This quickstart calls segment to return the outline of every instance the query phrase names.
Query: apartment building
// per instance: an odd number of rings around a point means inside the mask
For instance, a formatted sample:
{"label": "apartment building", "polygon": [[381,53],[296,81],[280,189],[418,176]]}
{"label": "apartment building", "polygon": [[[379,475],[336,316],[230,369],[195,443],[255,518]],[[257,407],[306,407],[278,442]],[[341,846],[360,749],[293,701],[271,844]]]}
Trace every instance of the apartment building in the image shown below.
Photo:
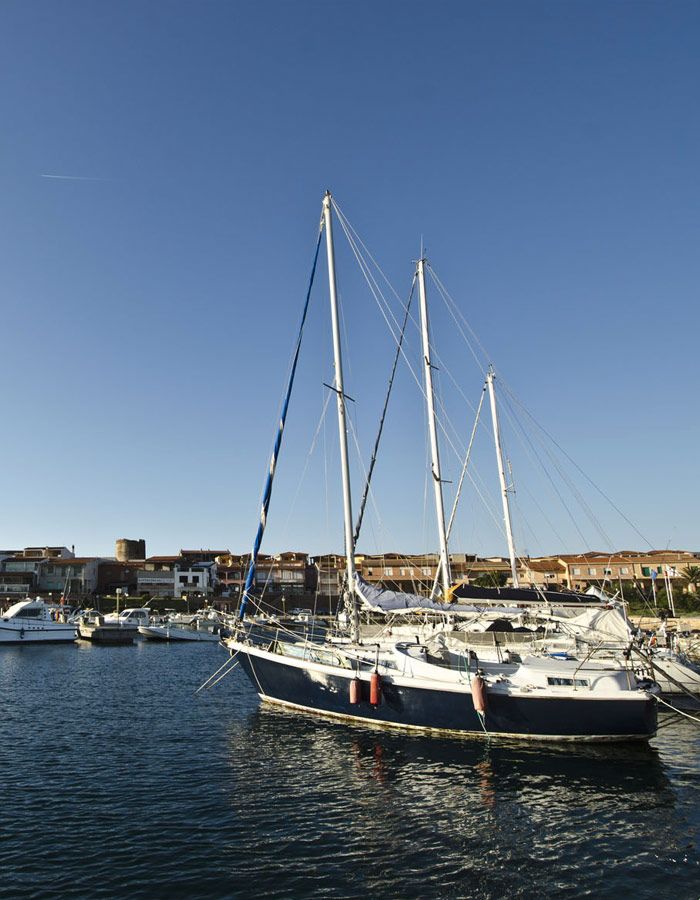
{"label": "apartment building", "polygon": [[37,584],[39,590],[51,594],[56,593],[66,597],[74,596],[78,597],[93,596],[97,590],[99,557],[77,557],[65,558],[55,557],[48,559],[42,560],[39,565]]}

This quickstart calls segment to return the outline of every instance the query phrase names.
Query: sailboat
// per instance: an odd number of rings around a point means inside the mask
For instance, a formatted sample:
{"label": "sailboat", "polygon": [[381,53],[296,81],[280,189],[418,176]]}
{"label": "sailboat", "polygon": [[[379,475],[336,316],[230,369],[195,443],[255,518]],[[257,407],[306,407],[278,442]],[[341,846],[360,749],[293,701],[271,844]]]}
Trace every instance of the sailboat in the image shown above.
{"label": "sailboat", "polygon": [[[262,701],[300,712],[368,725],[463,737],[471,736],[577,742],[647,740],[656,733],[657,711],[654,682],[637,678],[631,668],[614,659],[601,662],[530,656],[515,662],[509,660],[483,661],[473,652],[462,653],[412,640],[374,643],[361,640],[359,606],[372,606],[378,599],[356,573],[346,410],[333,237],[333,199],[328,192],[323,198],[321,224],[313,267],[262,502],[262,509],[234,632],[222,642],[244,670]],[[290,635],[262,635],[247,626],[245,616],[255,579],[256,563],[267,520],[273,484],[321,241],[325,233],[334,362],[333,391],[336,397],[344,526],[345,598],[351,612],[349,633],[341,639],[300,640]],[[422,345],[433,476],[440,541],[440,570],[443,599],[421,598],[422,605],[444,612],[460,612],[465,605],[445,602],[450,580],[438,445],[433,404],[430,347],[423,258],[416,267],[420,293]]]}

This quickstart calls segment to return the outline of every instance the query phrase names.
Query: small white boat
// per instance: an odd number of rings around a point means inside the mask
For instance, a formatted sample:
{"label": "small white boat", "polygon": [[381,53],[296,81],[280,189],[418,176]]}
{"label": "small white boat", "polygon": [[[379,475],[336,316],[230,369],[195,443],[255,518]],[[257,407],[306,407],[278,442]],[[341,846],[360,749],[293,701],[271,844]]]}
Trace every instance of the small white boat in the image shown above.
{"label": "small white boat", "polygon": [[124,627],[132,627],[135,632],[140,625],[148,625],[151,618],[151,611],[147,608],[128,608],[119,613],[110,613],[104,616],[105,623],[117,623]]}
{"label": "small white boat", "polygon": [[174,616],[161,623],[151,623],[139,625],[139,634],[149,640],[158,641],[184,641],[219,642],[221,638],[221,624],[218,619],[207,616],[195,616]]}
{"label": "small white boat", "polygon": [[34,599],[28,598],[14,604],[0,616],[0,644],[12,644],[58,642],[73,642],[77,636],[76,624],[61,620],[60,614],[39,598]]}

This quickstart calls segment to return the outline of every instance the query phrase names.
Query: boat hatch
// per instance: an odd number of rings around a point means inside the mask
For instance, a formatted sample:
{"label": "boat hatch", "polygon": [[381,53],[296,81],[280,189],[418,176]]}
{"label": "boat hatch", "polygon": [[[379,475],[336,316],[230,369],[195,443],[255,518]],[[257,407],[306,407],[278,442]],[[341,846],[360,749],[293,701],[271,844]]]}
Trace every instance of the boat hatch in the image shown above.
{"label": "boat hatch", "polygon": [[350,668],[347,660],[332,651],[322,649],[317,646],[313,646],[297,643],[278,642],[277,647],[277,651],[282,655],[288,656],[322,664],[346,668]]}

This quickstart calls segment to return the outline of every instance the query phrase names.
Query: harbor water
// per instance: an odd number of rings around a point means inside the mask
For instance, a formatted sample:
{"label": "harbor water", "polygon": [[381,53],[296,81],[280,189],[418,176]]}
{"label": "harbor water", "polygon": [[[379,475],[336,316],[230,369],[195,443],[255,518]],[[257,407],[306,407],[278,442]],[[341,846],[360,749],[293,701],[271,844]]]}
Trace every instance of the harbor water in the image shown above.
{"label": "harbor water", "polygon": [[661,729],[651,745],[564,747],[434,739],[360,728],[263,708],[240,668],[208,692],[193,692],[227,657],[216,644],[139,644],[127,648],[81,645],[6,647],[0,653],[3,711],[0,719],[2,871],[0,897],[565,897],[698,897],[700,893],[700,728],[689,721],[661,716]]}

